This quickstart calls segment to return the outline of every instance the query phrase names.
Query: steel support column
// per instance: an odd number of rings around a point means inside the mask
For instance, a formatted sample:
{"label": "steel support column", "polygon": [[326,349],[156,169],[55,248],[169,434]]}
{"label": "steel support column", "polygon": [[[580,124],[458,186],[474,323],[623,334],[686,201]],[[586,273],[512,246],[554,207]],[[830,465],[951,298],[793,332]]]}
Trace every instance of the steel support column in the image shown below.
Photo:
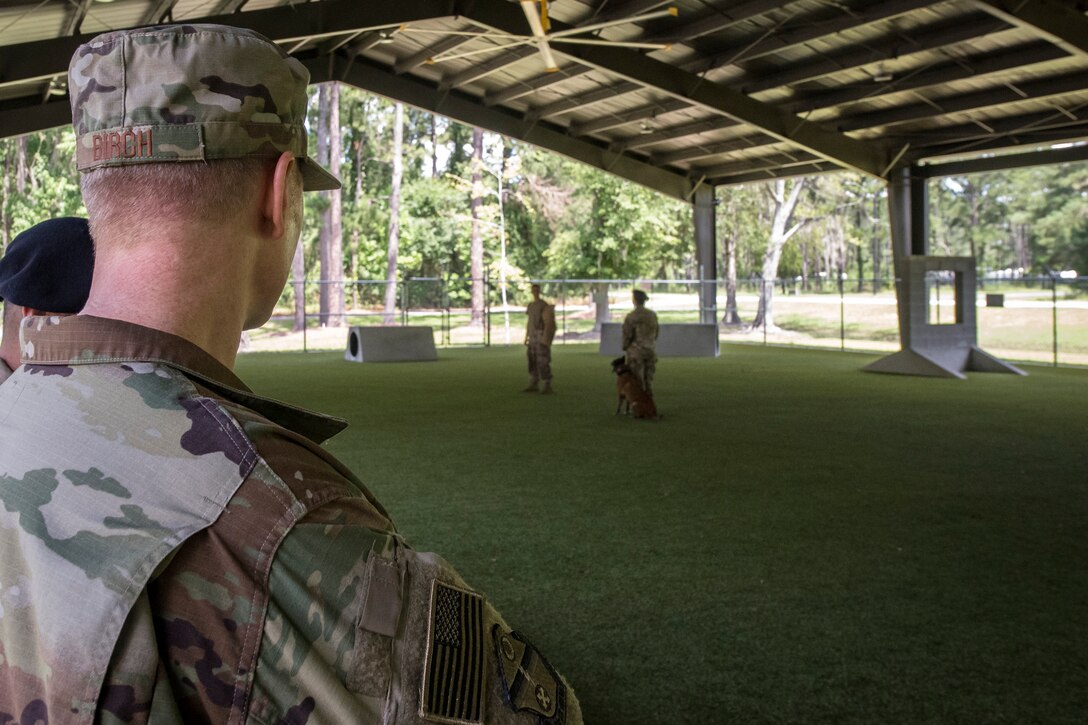
{"label": "steel support column", "polygon": [[888,199],[893,257],[896,264],[906,257],[913,255],[924,255],[928,253],[929,209],[927,180],[918,168],[912,166],[896,169],[888,177]]}
{"label": "steel support column", "polygon": [[693,202],[694,230],[696,249],[696,260],[698,265],[700,281],[699,299],[700,303],[700,322],[706,324],[716,324],[717,320],[716,298],[717,284],[717,270],[716,265],[717,255],[715,213],[715,188],[708,184],[700,184],[695,190]]}

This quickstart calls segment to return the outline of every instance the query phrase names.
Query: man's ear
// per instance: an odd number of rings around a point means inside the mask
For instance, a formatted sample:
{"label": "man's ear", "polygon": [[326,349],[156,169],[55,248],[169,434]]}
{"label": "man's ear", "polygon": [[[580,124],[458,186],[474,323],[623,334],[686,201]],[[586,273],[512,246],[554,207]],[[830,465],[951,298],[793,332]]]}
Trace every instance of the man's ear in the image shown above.
{"label": "man's ear", "polygon": [[39,314],[39,311],[34,308],[26,306],[21,306],[21,314],[22,318],[24,318],[35,315]]}
{"label": "man's ear", "polygon": [[266,231],[274,238],[282,237],[285,232],[288,218],[288,206],[291,202],[288,192],[289,186],[289,175],[295,162],[295,156],[290,152],[283,152],[278,158],[270,180],[266,186],[262,206]]}

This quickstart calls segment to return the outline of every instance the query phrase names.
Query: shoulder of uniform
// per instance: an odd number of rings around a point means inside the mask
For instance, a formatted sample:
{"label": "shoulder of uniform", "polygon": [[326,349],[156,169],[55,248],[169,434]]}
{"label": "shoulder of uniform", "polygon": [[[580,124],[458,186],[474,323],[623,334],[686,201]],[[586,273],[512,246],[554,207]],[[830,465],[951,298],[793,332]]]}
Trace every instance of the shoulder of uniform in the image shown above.
{"label": "shoulder of uniform", "polygon": [[256,411],[231,401],[221,401],[225,410],[235,421],[271,475],[280,480],[295,500],[310,509],[324,502],[345,497],[363,499],[366,503],[366,507],[388,523],[388,514],[366,487],[347,467],[327,451],[304,435],[273,422]]}

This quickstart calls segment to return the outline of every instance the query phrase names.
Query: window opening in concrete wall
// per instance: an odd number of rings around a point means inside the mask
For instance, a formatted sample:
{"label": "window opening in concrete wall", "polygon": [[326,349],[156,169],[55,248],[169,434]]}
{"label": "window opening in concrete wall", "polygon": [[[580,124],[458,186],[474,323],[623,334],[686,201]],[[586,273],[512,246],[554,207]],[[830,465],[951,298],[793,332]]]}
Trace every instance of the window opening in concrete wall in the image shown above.
{"label": "window opening in concrete wall", "polygon": [[963,318],[961,303],[962,296],[960,286],[961,280],[957,272],[950,270],[934,270],[925,272],[925,279],[927,306],[926,319],[928,325],[952,325],[962,323]]}

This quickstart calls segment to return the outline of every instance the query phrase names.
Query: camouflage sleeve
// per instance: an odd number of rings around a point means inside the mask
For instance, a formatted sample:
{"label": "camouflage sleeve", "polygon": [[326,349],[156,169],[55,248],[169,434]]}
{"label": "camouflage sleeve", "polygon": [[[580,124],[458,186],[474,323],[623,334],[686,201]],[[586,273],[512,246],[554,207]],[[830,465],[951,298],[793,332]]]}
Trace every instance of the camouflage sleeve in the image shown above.
{"label": "camouflage sleeve", "polygon": [[624,319],[622,330],[622,349],[626,351],[634,341],[635,335],[635,326],[630,313]]}
{"label": "camouflage sleeve", "polygon": [[577,725],[583,722],[579,704],[569,686],[521,633],[512,630],[485,598],[467,586],[452,567],[438,556],[411,550],[396,534],[343,523],[351,515],[333,503],[313,513],[288,535],[273,563],[270,581],[271,601],[256,673],[250,716],[261,722],[366,722],[396,723],[447,722],[511,725]]}
{"label": "camouflage sleeve", "polygon": [[555,305],[549,304],[545,306],[543,314],[544,322],[544,337],[546,344],[550,346],[554,339],[557,329],[555,310]]}

